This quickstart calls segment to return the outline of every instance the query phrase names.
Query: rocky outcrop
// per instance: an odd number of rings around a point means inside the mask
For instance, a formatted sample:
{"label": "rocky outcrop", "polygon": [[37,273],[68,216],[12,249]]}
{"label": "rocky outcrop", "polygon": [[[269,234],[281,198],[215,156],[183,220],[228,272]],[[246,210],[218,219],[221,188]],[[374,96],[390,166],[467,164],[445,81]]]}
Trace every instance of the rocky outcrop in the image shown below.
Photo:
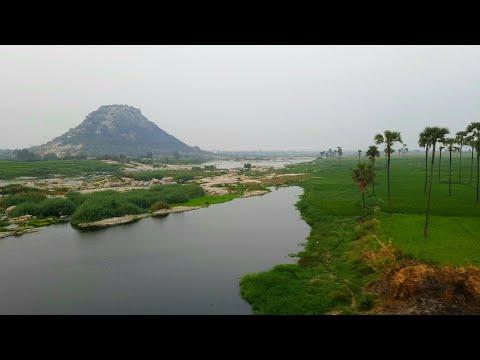
{"label": "rocky outcrop", "polygon": [[150,216],[150,214],[143,214],[139,215],[127,215],[120,217],[116,217],[88,223],[82,223],[77,225],[78,228],[98,228],[107,227],[124,224],[131,223]]}
{"label": "rocky outcrop", "polygon": [[189,211],[199,209],[203,207],[199,206],[178,206],[176,207],[175,207],[167,209],[163,209],[156,211],[151,215],[154,216],[162,216],[167,215],[171,213],[176,213]]}

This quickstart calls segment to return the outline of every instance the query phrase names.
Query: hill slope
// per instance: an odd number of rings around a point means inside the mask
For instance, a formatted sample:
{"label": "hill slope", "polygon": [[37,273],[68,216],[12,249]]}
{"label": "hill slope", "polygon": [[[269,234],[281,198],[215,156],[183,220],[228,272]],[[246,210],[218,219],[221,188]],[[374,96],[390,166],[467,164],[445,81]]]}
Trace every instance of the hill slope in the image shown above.
{"label": "hill slope", "polygon": [[32,150],[42,154],[55,153],[59,156],[83,154],[88,155],[118,154],[133,155],[144,155],[149,152],[158,155],[170,155],[176,151],[191,154],[201,154],[206,152],[197,147],[191,147],[164,131],[155,124],[142,115],[139,109],[125,105],[103,105],[97,110],[89,114],[81,124],[62,135],[41,146],[33,147]]}

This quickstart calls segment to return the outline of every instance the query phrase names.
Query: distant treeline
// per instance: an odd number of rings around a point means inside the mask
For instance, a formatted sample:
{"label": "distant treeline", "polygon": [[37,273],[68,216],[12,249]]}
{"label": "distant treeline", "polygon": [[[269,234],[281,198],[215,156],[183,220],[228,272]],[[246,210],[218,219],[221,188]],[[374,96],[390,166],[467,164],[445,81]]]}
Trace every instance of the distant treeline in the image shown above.
{"label": "distant treeline", "polygon": [[61,157],[54,153],[47,153],[43,155],[39,154],[27,149],[23,149],[19,150],[7,150],[3,150],[4,154],[3,158],[8,159],[15,159],[21,161],[63,160],[83,160],[87,159],[98,160],[109,160],[122,162],[137,161],[146,164],[153,165],[157,163],[170,164],[200,164],[209,160],[211,158],[201,155],[193,155],[183,154],[178,151],[173,151],[171,156],[156,156],[151,152],[146,153],[144,156],[128,156],[124,154],[106,154],[94,156],[88,156],[84,154],[74,155],[68,154]]}

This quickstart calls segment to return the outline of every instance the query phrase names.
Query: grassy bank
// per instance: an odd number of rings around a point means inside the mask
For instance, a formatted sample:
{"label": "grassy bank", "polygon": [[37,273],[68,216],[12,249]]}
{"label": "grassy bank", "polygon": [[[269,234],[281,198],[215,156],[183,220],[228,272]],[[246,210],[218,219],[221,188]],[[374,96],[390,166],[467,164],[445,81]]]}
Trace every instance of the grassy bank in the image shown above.
{"label": "grassy bank", "polygon": [[[11,206],[16,206],[9,214],[10,217],[17,217],[25,215],[32,215],[41,219],[50,217],[57,218],[61,216],[71,216],[71,222],[73,226],[83,223],[96,221],[114,217],[144,213],[170,207],[172,205],[185,204],[194,199],[206,199],[212,202],[216,201],[205,196],[205,192],[201,186],[194,184],[183,185],[177,184],[170,185],[159,185],[146,189],[133,190],[128,192],[105,191],[86,194],[74,192],[68,193],[66,198],[48,198],[45,191],[38,189],[26,188],[19,186],[11,186],[0,188],[0,192],[9,193],[0,200],[0,208],[5,209]],[[37,220],[31,224],[32,226],[43,225],[41,221]]]}
{"label": "grassy bank", "polygon": [[[435,179],[433,186],[431,231],[429,238],[424,242],[422,234],[425,207],[424,182],[424,159],[420,157],[411,157],[406,159],[392,159],[392,215],[386,213],[386,167],[384,159],[376,162],[377,171],[376,198],[369,198],[378,208],[378,226],[369,227],[369,222],[361,220],[361,197],[358,189],[351,179],[352,169],[358,161],[344,159],[338,163],[333,160],[318,160],[310,164],[293,165],[281,172],[306,173],[306,178],[297,184],[304,188],[304,194],[297,205],[303,217],[312,227],[304,251],[298,254],[299,260],[297,264],[279,265],[267,272],[245,275],[241,281],[241,291],[244,298],[251,303],[254,311],[260,314],[318,314],[331,312],[350,313],[364,313],[375,305],[377,298],[369,286],[382,275],[381,268],[366,260],[366,254],[382,249],[377,238],[385,244],[391,239],[393,246],[399,249],[400,256],[438,265],[480,265],[480,248],[475,228],[480,216],[480,206],[474,203],[475,189],[469,182],[470,168],[464,163],[462,183],[458,182],[458,171],[456,175],[456,183],[452,183],[452,196],[448,196],[448,185],[445,181],[447,168],[443,167],[440,180]],[[455,158],[453,169],[459,170]]]}

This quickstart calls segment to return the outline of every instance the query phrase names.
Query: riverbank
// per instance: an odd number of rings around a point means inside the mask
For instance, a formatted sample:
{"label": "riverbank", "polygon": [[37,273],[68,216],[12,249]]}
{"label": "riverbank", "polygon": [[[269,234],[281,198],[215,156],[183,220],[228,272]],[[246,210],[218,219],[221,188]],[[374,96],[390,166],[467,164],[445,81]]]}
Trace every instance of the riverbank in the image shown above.
{"label": "riverbank", "polygon": [[25,225],[29,228],[35,228],[71,219],[71,225],[81,228],[94,228],[121,225],[136,221],[157,212],[165,214],[172,212],[171,207],[188,206],[200,207],[230,201],[239,197],[261,196],[271,191],[268,187],[287,185],[302,177],[304,174],[281,174],[275,169],[264,167],[245,171],[241,169],[219,170],[208,167],[204,169],[193,166],[188,169],[183,166],[178,169],[171,168],[149,171],[141,169],[134,173],[116,177],[112,176],[96,177],[81,181],[75,178],[51,179],[25,179],[22,184],[13,183],[0,188],[0,230],[2,237],[20,235],[23,229],[13,232],[7,228],[26,215],[30,219]]}
{"label": "riverbank", "polygon": [[[427,241],[423,241],[421,229],[423,208],[422,173],[422,158],[413,158],[406,161],[399,160],[392,163],[392,201],[393,215],[387,215],[384,200],[386,194],[385,167],[382,161],[377,162],[378,181],[375,187],[378,197],[368,196],[367,201],[372,211],[366,214],[362,212],[360,192],[351,179],[351,170],[358,161],[348,160],[337,161],[319,160],[308,165],[302,164],[282,170],[307,174],[304,179],[298,183],[305,191],[297,206],[306,222],[311,226],[311,232],[305,244],[305,250],[297,254],[299,260],[297,264],[279,265],[266,272],[245,275],[241,280],[241,293],[257,314],[465,314],[480,313],[480,274],[477,244],[473,241],[470,227],[455,226],[455,232],[444,230],[444,226],[458,221],[452,215],[463,214],[462,221],[473,217],[478,219],[479,212],[467,198],[475,191],[459,184],[454,187],[457,198],[439,195],[446,185],[442,183],[436,184],[434,190],[436,194],[431,236]],[[417,222],[410,226],[407,219],[417,217]],[[443,223],[435,220],[435,216],[443,217]]]}

